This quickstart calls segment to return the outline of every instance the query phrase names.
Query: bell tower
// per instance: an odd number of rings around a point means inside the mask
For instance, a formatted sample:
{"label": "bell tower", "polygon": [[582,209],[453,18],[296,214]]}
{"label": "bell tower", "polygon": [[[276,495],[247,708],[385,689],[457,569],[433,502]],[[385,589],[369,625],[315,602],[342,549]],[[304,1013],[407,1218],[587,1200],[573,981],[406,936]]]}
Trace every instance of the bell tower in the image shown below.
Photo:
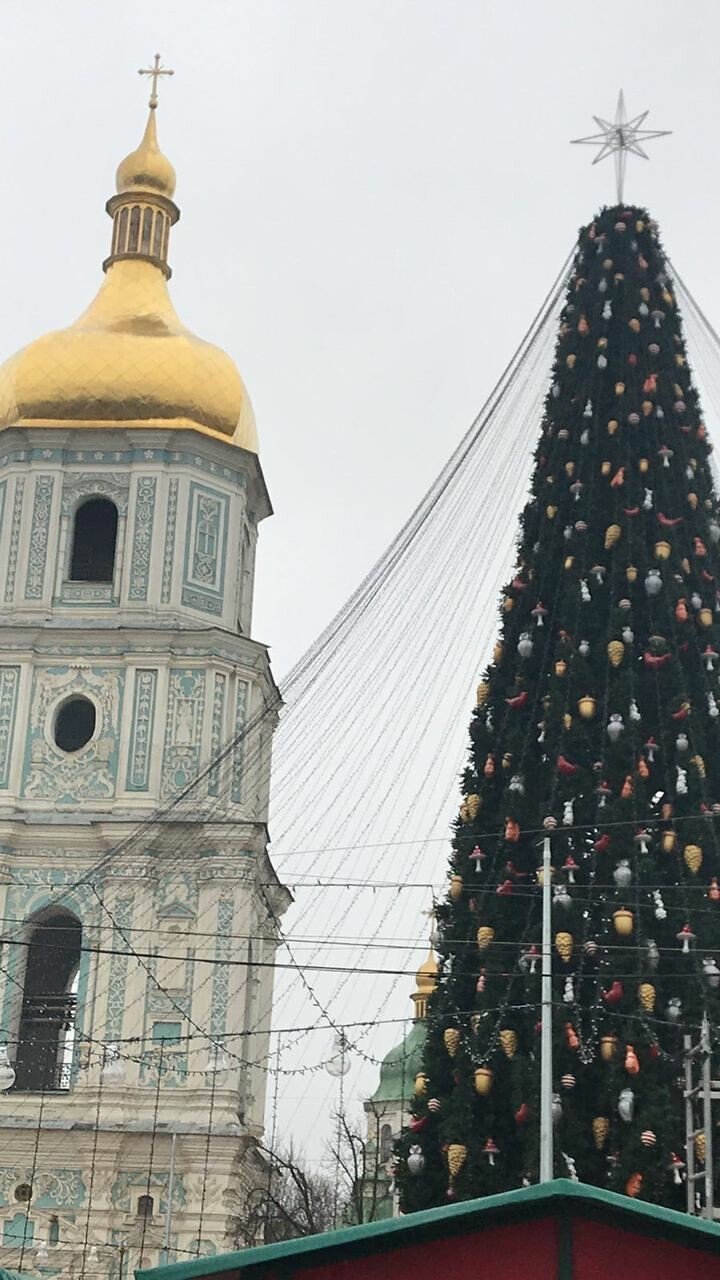
{"label": "bell tower", "polygon": [[83,1271],[123,1277],[139,1266],[221,1250],[238,1239],[247,1195],[267,1176],[256,1146],[263,1129],[267,1050],[277,924],[289,900],[266,851],[270,752],[279,699],[265,646],[251,637],[257,528],[271,514],[249,396],[231,358],[184,327],[168,296],[171,227],[178,221],[174,169],[159,148],[156,125],[158,77],[167,72],[155,59],[147,125],[141,143],[120,165],[108,210],[114,225],[103,283],[87,310],[71,327],[40,337],[0,367],[0,900],[4,924],[0,978],[0,1266]]}

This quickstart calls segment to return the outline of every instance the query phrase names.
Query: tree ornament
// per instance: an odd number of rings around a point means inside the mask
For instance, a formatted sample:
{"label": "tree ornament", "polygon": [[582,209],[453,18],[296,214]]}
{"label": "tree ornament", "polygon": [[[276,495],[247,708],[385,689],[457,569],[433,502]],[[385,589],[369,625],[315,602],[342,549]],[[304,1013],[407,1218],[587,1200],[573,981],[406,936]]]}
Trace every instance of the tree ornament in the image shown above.
{"label": "tree ornament", "polygon": [[682,1172],[685,1168],[685,1164],[676,1153],[672,1153],[671,1160],[669,1167],[672,1171],[674,1184],[679,1186],[682,1185]]}
{"label": "tree ornament", "polygon": [[572,934],[566,931],[559,931],[555,937],[555,947],[560,957],[565,963],[569,963],[573,953],[574,940]]}
{"label": "tree ornament", "polygon": [[697,874],[703,862],[703,855],[702,848],[696,844],[687,844],[684,849],[683,854],[683,858],[686,865],[692,874]]}
{"label": "tree ornament", "polygon": [[653,1130],[647,1129],[641,1133],[640,1138],[641,1144],[646,1147],[651,1147],[656,1145],[657,1141],[657,1137]]}
{"label": "tree ornament", "polygon": [[678,766],[676,768],[676,794],[679,796],[686,795],[688,791],[687,782],[687,772],[682,768]]}
{"label": "tree ornament", "polygon": [[696,1159],[701,1163],[705,1165],[706,1157],[706,1152],[707,1148],[706,1143],[706,1134],[702,1131],[695,1134],[693,1142]]}
{"label": "tree ornament", "polygon": [[656,559],[665,560],[669,558],[671,554],[671,544],[663,539],[655,543],[654,551]]}
{"label": "tree ornament", "polygon": [[516,820],[509,817],[506,820],[504,832],[504,840],[511,843],[517,843],[520,838],[520,827]]}
{"label": "tree ornament", "polygon": [[443,1041],[446,1049],[450,1057],[454,1058],[457,1054],[460,1045],[461,1037],[459,1029],[447,1027],[443,1033]]}
{"label": "tree ornament", "polygon": [[626,569],[626,577],[629,583],[634,583],[637,579],[638,575],[638,571],[636,565],[628,565]]}
{"label": "tree ornament", "polygon": [[606,731],[608,736],[613,744],[617,743],[625,728],[622,715],[618,713],[612,713]]}
{"label": "tree ornament", "polygon": [[613,878],[618,888],[626,888],[632,883],[632,871],[628,859],[621,859],[617,864],[613,874]]}
{"label": "tree ornament", "polygon": [[555,675],[560,678],[564,677],[567,672],[567,663],[561,659],[556,662],[554,667]]}
{"label": "tree ornament", "polygon": [[720,885],[717,877],[713,877],[711,880],[707,895],[710,900],[714,902],[720,901]]}
{"label": "tree ornament", "polygon": [[454,1182],[461,1171],[465,1163],[467,1155],[467,1149],[464,1144],[454,1143],[450,1143],[447,1149],[447,1159],[450,1182],[448,1189],[448,1194],[453,1194],[453,1186]]}
{"label": "tree ornament", "polygon": [[513,1058],[518,1049],[518,1038],[517,1033],[514,1029],[506,1028],[500,1031],[498,1037],[501,1047],[507,1058]]}
{"label": "tree ornament", "polygon": [[579,1038],[572,1024],[568,1022],[565,1025],[565,1029],[566,1041],[568,1048],[575,1051],[579,1050],[580,1046]]}
{"label": "tree ornament", "polygon": [[638,994],[640,1005],[644,1012],[649,1014],[653,1012],[655,1007],[656,997],[655,987],[651,983],[645,982],[639,985],[638,990]]}
{"label": "tree ornament", "polygon": [[562,909],[566,910],[570,908],[573,903],[566,885],[564,883],[555,886],[554,893],[554,901],[553,905]]}
{"label": "tree ornament", "polygon": [[641,829],[634,835],[634,842],[637,846],[639,855],[646,855],[648,852],[648,842],[650,839],[650,834],[647,830]]}
{"label": "tree ornament", "polygon": [[662,896],[659,890],[653,891],[653,898],[655,905],[655,909],[654,913],[657,920],[661,921],[667,918],[667,911],[665,908]]}
{"label": "tree ornament", "polygon": [[624,994],[624,989],[622,983],[616,979],[607,991],[603,991],[602,996],[603,1000],[609,1008],[619,1003]]}
{"label": "tree ornament", "polygon": [[638,1172],[634,1172],[629,1177],[625,1185],[625,1193],[628,1197],[635,1198],[641,1193],[644,1179],[642,1173]]}
{"label": "tree ornament", "polygon": [[433,1113],[438,1113],[442,1108],[442,1104],[440,1100],[436,1098],[431,1098],[428,1102],[428,1110]]}
{"label": "tree ornament", "polygon": [[568,826],[574,825],[574,815],[573,800],[569,799],[564,802],[563,809],[563,825]]}
{"label": "tree ornament", "polygon": [[613,914],[613,922],[616,933],[621,936],[631,936],[633,929],[633,913],[625,907],[616,910]]}
{"label": "tree ornament", "polygon": [[615,668],[619,667],[623,660],[625,647],[622,641],[616,639],[610,641],[607,646],[608,655],[611,665]]}
{"label": "tree ornament", "polygon": [[689,954],[690,950],[690,944],[695,940],[695,936],[688,923],[686,923],[676,936],[678,941],[682,943],[682,954]]}
{"label": "tree ornament", "polygon": [[563,1089],[570,1091],[574,1089],[576,1084],[576,1077],[570,1073],[564,1073],[560,1082]]}
{"label": "tree ornament", "polygon": [[485,705],[489,692],[489,684],[484,681],[478,684],[476,694],[477,707],[481,707]]}
{"label": "tree ornament", "polygon": [[551,1110],[553,1124],[558,1125],[562,1117],[562,1103],[560,1095],[557,1093],[553,1093],[552,1097]]}
{"label": "tree ornament", "polygon": [[618,1112],[621,1119],[626,1123],[631,1123],[634,1116],[634,1093],[631,1088],[626,1087],[621,1090],[618,1100]]}
{"label": "tree ornament", "polygon": [[476,1069],[474,1073],[474,1083],[476,1092],[480,1095],[488,1095],[492,1089],[494,1081],[494,1074],[491,1068],[484,1066]]}
{"label": "tree ornament", "polygon": [[566,976],[565,985],[563,993],[563,1002],[567,1004],[571,1004],[575,1002],[574,986],[572,976]]}
{"label": "tree ornament", "polygon": [[482,1153],[487,1157],[489,1166],[495,1166],[495,1157],[500,1151],[492,1137],[488,1137],[482,1148]]}
{"label": "tree ornament", "polygon": [[409,1173],[413,1176],[418,1176],[423,1173],[425,1166],[425,1157],[419,1144],[412,1144],[409,1149],[406,1163]]}
{"label": "tree ornament", "polygon": [[680,997],[671,997],[668,1001],[665,1011],[665,1015],[668,1021],[675,1023],[681,1020],[682,1012],[682,1003]]}
{"label": "tree ornament", "polygon": [[611,1062],[617,1053],[618,1045],[618,1037],[613,1033],[607,1033],[601,1036],[600,1045],[600,1055],[602,1060],[606,1062]]}
{"label": "tree ornament", "polygon": [[494,939],[495,935],[495,930],[492,926],[486,925],[481,925],[477,931],[477,943],[479,951],[485,951],[490,946]]}
{"label": "tree ornament", "polygon": [[621,526],[617,524],[611,524],[606,528],[604,543],[605,549],[610,549],[620,540],[622,533]]}
{"label": "tree ornament", "polygon": [[661,839],[661,847],[663,852],[668,854],[673,852],[675,848],[677,840],[677,833],[672,829],[667,829],[662,832]]}
{"label": "tree ornament", "polygon": [[414,1085],[414,1092],[416,1096],[424,1096],[427,1092],[428,1082],[429,1078],[425,1073],[421,1072],[416,1075]]}
{"label": "tree ornament", "polygon": [[662,579],[660,570],[654,568],[649,570],[646,576],[644,584],[647,595],[651,597],[657,596],[662,589]]}
{"label": "tree ornament", "polygon": [[717,989],[720,985],[720,970],[714,957],[705,957],[702,962],[703,976],[711,989]]}
{"label": "tree ornament", "polygon": [[633,697],[629,705],[629,719],[638,724],[642,719],[640,711],[636,701]]}
{"label": "tree ornament", "polygon": [[582,719],[589,720],[593,719],[596,713],[596,699],[592,696],[586,693],[577,703],[579,713]]}
{"label": "tree ornament", "polygon": [[533,642],[528,632],[522,632],[517,645],[517,650],[521,658],[526,659],[531,656],[534,648]]}
{"label": "tree ornament", "polygon": [[706,607],[705,608],[701,608],[698,614],[698,623],[704,628],[709,628],[712,624],[712,611]]}
{"label": "tree ornament", "polygon": [[594,1144],[598,1151],[602,1150],[607,1142],[610,1126],[608,1118],[603,1116],[598,1116],[593,1119],[592,1124],[592,1128]]}
{"label": "tree ornament", "polygon": [[679,752],[684,753],[689,749],[689,741],[687,736],[684,732],[680,732],[676,738],[676,748]]}
{"label": "tree ornament", "polygon": [[626,1049],[624,1066],[627,1074],[636,1075],[640,1072],[639,1060],[632,1044],[627,1044]]}
{"label": "tree ornament", "polygon": [[634,783],[631,775],[626,775],[620,793],[622,799],[630,799],[634,794]]}
{"label": "tree ornament", "polygon": [[453,874],[450,879],[450,887],[449,891],[451,899],[455,901],[459,900],[462,894],[463,884],[463,877],[457,874]]}
{"label": "tree ornament", "polygon": [[657,970],[659,964],[660,956],[659,950],[657,944],[653,938],[647,938],[646,943],[647,961],[649,967],[653,972]]}

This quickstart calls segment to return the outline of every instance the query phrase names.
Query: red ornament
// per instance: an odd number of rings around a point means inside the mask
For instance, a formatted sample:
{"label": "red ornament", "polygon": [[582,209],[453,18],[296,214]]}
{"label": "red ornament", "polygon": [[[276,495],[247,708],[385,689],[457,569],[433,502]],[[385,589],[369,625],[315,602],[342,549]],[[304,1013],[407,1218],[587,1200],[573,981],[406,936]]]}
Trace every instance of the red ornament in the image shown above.
{"label": "red ornament", "polygon": [[646,650],[643,656],[644,664],[651,670],[656,670],[663,666],[670,661],[671,655],[667,653],[659,655],[652,654]]}
{"label": "red ornament", "polygon": [[411,1132],[419,1132],[428,1124],[428,1115],[419,1117],[413,1117],[410,1121],[408,1126]]}
{"label": "red ornament", "polygon": [[665,528],[674,528],[683,523],[683,517],[672,518],[668,517],[661,512],[657,512],[657,517],[658,523]]}
{"label": "red ornament", "polygon": [[520,827],[516,820],[509,817],[506,820],[504,835],[504,839],[509,842],[518,842],[520,838]]}
{"label": "red ornament", "polygon": [[639,1061],[633,1046],[629,1043],[626,1047],[625,1061],[624,1065],[627,1072],[632,1075],[638,1075],[640,1068]]}
{"label": "red ornament", "polygon": [[607,991],[603,991],[602,997],[607,1006],[612,1006],[618,1003],[622,998],[624,994],[624,989],[621,981],[615,980]]}
{"label": "red ornament", "polygon": [[578,772],[579,766],[568,760],[565,756],[561,754],[557,758],[556,769],[557,767],[557,772],[563,776],[572,776]]}
{"label": "red ornament", "polygon": [[701,539],[696,535],[693,540],[695,554],[700,557],[704,557],[707,553],[705,545]]}
{"label": "red ornament", "polygon": [[636,506],[631,508],[624,508],[623,511],[625,515],[629,517],[633,517],[637,516],[640,512],[640,507]]}
{"label": "red ornament", "polygon": [[517,1110],[514,1117],[516,1125],[521,1126],[527,1123],[530,1117],[530,1108],[526,1102],[523,1102]]}
{"label": "red ornament", "polygon": [[609,834],[605,833],[594,842],[593,847],[594,852],[599,853],[605,853],[611,845],[611,838]]}
{"label": "red ornament", "polygon": [[527,704],[529,696],[527,690],[524,690],[514,697],[505,699],[506,704],[512,709],[520,709]]}
{"label": "red ornament", "polygon": [[609,485],[614,488],[620,487],[623,485],[625,477],[625,468],[621,466],[612,478]]}
{"label": "red ornament", "polygon": [[579,1038],[572,1024],[568,1022],[565,1025],[566,1040],[568,1047],[574,1050],[578,1050],[580,1046]]}
{"label": "red ornament", "polygon": [[717,877],[713,877],[711,880],[707,895],[710,900],[716,902],[720,900],[720,888]]}

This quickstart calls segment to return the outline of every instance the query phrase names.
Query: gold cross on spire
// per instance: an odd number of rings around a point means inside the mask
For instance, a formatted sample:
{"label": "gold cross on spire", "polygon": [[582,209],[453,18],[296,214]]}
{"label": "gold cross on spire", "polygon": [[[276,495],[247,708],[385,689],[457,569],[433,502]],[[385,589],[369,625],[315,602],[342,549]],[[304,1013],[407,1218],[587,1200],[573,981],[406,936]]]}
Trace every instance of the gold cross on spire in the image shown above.
{"label": "gold cross on spire", "polygon": [[154,57],[154,63],[152,67],[144,69],[139,69],[138,74],[144,76],[146,75],[152,77],[151,91],[149,102],[150,109],[154,110],[158,104],[157,88],[159,78],[165,76],[170,76],[174,75],[174,70],[165,68],[161,64],[161,56],[156,53]]}

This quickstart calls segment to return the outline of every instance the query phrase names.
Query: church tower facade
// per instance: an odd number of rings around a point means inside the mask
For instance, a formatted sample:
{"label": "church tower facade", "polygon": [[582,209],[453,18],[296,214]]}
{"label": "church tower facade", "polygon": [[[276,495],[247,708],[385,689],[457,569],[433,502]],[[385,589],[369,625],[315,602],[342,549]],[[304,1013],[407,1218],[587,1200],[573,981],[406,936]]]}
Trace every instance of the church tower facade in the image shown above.
{"label": "church tower facade", "polygon": [[170,232],[178,217],[174,170],[157,145],[155,80],[142,144],[118,166],[116,194],[107,202],[113,231],[103,285],[75,325],[38,339],[0,368],[0,896],[4,938],[0,963],[0,1265],[56,1272],[128,1276],[134,1267],[221,1250],[242,1236],[244,1205],[267,1176],[255,1143],[262,1136],[273,968],[278,921],[289,900],[269,861],[267,826],[271,740],[279,702],[265,647],[250,637],[258,524],[271,513],[248,394],[230,357],[185,329],[168,296]]}

